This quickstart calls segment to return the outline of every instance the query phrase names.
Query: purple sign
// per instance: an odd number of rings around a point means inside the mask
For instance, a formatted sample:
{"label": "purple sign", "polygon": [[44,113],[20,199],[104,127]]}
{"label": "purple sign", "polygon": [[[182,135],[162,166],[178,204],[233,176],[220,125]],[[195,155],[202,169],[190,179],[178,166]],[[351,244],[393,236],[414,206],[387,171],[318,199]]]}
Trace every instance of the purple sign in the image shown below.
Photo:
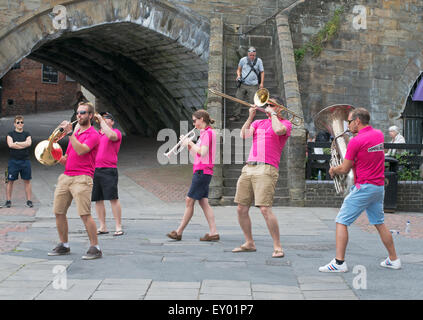
{"label": "purple sign", "polygon": [[423,81],[420,81],[418,84],[416,89],[413,95],[412,100],[415,101],[423,101]]}

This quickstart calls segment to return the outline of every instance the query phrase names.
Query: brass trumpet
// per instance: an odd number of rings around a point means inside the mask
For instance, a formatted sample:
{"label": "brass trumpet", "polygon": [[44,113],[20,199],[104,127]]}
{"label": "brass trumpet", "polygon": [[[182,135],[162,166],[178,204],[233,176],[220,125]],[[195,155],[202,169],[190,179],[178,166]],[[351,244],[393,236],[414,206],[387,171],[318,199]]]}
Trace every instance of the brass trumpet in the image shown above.
{"label": "brass trumpet", "polygon": [[[43,141],[39,142],[35,148],[34,153],[36,158],[40,163],[44,165],[51,166],[55,165],[60,159],[63,155],[63,152],[61,147],[57,142],[67,135],[66,134],[63,128],[58,126],[52,133],[48,139]],[[76,122],[79,120],[75,120],[71,124]]]}
{"label": "brass trumpet", "polygon": [[[291,117],[287,119],[294,125],[299,126],[304,122],[303,118],[299,116],[284,106],[275,102],[270,99],[269,91],[265,88],[260,88],[255,94],[254,99],[254,103],[257,107],[258,110],[262,112],[267,112],[262,107],[268,104],[278,107],[277,115],[279,119],[283,118],[281,114],[283,111],[289,114]],[[220,92],[213,89],[209,88],[209,91],[217,95],[231,100],[247,106],[252,108],[254,105],[239,99]]]}
{"label": "brass trumpet", "polygon": [[169,158],[171,154],[175,154],[176,155],[181,152],[184,148],[184,146],[182,143],[185,139],[189,139],[190,141],[194,139],[196,134],[195,133],[195,128],[193,129],[185,135],[181,137],[179,142],[172,148],[166,153],[164,153],[165,156]]}

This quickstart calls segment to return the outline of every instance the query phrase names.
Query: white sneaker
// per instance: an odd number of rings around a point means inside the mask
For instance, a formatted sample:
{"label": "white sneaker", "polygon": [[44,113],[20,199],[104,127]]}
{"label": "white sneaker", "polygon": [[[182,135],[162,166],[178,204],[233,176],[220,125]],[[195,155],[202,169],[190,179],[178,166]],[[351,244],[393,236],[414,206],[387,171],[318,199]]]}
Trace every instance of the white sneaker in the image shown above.
{"label": "white sneaker", "polygon": [[332,273],[339,272],[347,272],[348,270],[348,268],[346,262],[344,261],[345,262],[341,265],[336,264],[336,259],[333,259],[330,263],[326,265],[319,268],[319,271],[322,272]]}
{"label": "white sneaker", "polygon": [[382,267],[394,269],[400,269],[401,267],[401,262],[399,258],[393,261],[391,261],[389,257],[380,263],[380,264]]}

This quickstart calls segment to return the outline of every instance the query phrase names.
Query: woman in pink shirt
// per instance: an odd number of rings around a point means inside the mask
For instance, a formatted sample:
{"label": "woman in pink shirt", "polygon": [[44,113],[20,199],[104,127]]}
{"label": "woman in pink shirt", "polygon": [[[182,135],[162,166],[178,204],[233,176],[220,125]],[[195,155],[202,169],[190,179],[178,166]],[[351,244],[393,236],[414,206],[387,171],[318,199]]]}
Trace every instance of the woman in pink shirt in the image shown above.
{"label": "woman in pink shirt", "polygon": [[215,122],[205,110],[199,110],[194,112],[192,117],[193,123],[196,129],[200,130],[200,136],[196,144],[187,139],[182,143],[188,147],[191,153],[195,157],[193,168],[193,177],[191,186],[186,199],[186,206],[183,218],[178,228],[166,235],[170,238],[178,241],[182,239],[182,234],[192,217],[194,212],[194,205],[196,200],[198,200],[209,225],[210,232],[206,233],[204,237],[200,238],[200,241],[218,241],[220,238],[216,230],[215,220],[213,211],[208,202],[209,185],[212,179],[216,148],[216,134],[210,125]]}

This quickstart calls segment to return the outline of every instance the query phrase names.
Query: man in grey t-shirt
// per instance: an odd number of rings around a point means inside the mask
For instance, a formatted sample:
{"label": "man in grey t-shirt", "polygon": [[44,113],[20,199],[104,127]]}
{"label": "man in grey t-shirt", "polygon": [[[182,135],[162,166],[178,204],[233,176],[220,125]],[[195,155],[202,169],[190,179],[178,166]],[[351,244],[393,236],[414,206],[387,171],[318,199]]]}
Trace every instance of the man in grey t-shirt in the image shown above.
{"label": "man in grey t-shirt", "polygon": [[[253,46],[248,49],[248,56],[241,58],[238,65],[237,72],[237,76],[236,80],[242,82],[236,93],[236,97],[241,100],[246,101],[250,103],[254,103],[254,96],[256,92],[259,88],[263,88],[264,78],[264,72],[263,63],[261,59],[256,57],[256,50]],[[237,103],[233,110],[233,115],[228,119],[231,121],[236,121],[240,120],[241,110],[241,105]]]}

